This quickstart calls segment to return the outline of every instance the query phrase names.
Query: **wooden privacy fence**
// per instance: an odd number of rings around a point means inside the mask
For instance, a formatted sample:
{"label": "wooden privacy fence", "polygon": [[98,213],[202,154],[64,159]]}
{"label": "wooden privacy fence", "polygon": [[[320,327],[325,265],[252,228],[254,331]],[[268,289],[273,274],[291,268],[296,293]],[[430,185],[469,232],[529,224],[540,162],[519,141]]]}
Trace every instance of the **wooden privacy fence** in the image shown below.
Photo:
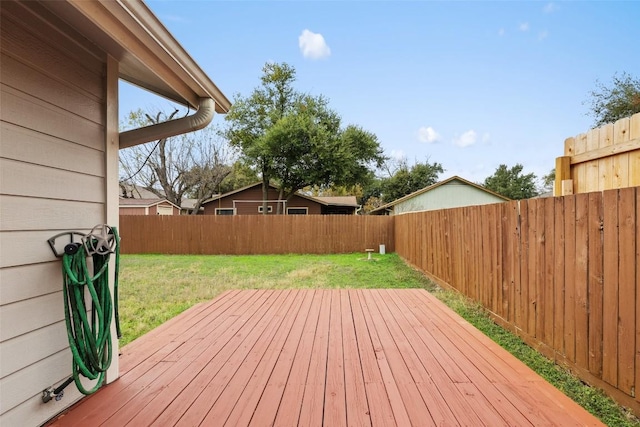
{"label": "wooden privacy fence", "polygon": [[640,112],[631,117],[620,119],[614,123],[605,125],[574,137],[565,139],[564,156],[556,159],[556,177],[553,194],[557,196],[636,186],[640,185]]}
{"label": "wooden privacy fence", "polygon": [[636,391],[640,383],[640,328],[640,292],[636,292],[640,270],[638,266],[640,259],[640,229],[637,222],[640,204],[637,188],[615,190],[553,198],[524,200],[500,204],[407,214],[395,218],[396,252],[440,283],[454,288],[485,306],[501,324],[516,332],[544,354],[568,366],[586,381],[604,389],[621,403],[640,414],[639,395]]}
{"label": "wooden privacy fence", "polygon": [[251,254],[273,254],[302,253],[317,254],[363,252],[366,248],[378,249],[380,244],[384,244],[387,251],[394,251],[394,230],[392,217],[365,216],[319,215],[298,216],[278,215],[215,216],[211,215],[199,216],[120,216],[121,253],[204,254],[226,254],[230,255]]}

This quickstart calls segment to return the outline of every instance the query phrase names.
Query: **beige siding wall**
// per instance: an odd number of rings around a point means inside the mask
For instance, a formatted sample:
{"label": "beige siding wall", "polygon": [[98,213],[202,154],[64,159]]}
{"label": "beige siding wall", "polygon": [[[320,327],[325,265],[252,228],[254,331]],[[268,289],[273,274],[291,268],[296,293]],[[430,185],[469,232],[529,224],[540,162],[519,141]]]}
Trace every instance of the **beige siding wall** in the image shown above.
{"label": "beige siding wall", "polygon": [[60,402],[41,403],[41,392],[47,387],[57,385],[71,375],[71,354],[68,348],[63,308],[61,266],[48,247],[46,240],[59,232],[70,230],[86,231],[97,224],[105,222],[105,71],[104,56],[77,37],[74,31],[47,14],[42,6],[0,2],[0,20],[0,217],[0,374],[0,425],[38,425],[81,397],[73,385],[69,386]]}
{"label": "beige siding wall", "polygon": [[394,214],[396,215],[404,213],[453,208],[458,207],[491,204],[504,202],[505,200],[499,197],[467,184],[457,181],[452,181],[399,203],[394,206]]}

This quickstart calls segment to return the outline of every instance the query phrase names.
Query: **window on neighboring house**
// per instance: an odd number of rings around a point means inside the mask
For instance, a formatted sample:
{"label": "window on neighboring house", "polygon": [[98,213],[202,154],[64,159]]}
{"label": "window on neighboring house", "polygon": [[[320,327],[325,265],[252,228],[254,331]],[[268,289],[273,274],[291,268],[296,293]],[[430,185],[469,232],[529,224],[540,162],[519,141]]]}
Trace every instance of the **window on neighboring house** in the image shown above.
{"label": "window on neighboring house", "polygon": [[[263,205],[259,205],[258,207],[258,211],[259,213],[263,213],[264,212]],[[267,213],[272,213],[273,209],[273,207],[269,205],[267,207]]]}
{"label": "window on neighboring house", "polygon": [[236,215],[236,209],[234,208],[216,208],[215,211],[215,215]]}
{"label": "window on neighboring house", "polygon": [[307,215],[308,213],[308,208],[306,207],[288,207],[287,210],[287,215]]}

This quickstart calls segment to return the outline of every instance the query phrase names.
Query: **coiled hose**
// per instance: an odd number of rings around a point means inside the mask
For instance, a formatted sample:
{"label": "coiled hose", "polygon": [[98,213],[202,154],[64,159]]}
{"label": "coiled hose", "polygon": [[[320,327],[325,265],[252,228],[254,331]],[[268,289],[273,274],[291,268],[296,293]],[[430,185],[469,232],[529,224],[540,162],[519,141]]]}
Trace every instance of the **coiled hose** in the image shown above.
{"label": "coiled hose", "polygon": [[[87,245],[78,245],[76,253],[67,253],[63,254],[64,307],[68,338],[73,358],[73,379],[80,392],[86,395],[92,394],[102,386],[112,359],[111,322],[113,309],[115,316],[117,335],[121,336],[118,314],[118,304],[119,237],[116,228],[112,226],[111,230],[115,241],[115,280],[113,301],[109,288],[109,271],[108,266],[111,253],[107,252],[87,254]],[[80,379],[80,375],[97,382],[93,388],[86,390]],[[85,301],[86,289],[89,294],[92,309],[88,310]],[[92,267],[90,272],[87,260],[90,255],[92,259]],[[90,234],[87,238],[92,239]]]}

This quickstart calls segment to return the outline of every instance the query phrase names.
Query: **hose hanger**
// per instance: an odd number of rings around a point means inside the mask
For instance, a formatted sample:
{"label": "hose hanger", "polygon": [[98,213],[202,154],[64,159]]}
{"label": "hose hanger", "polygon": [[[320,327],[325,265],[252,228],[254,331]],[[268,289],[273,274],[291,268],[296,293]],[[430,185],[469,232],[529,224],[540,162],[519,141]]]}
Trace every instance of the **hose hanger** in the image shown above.
{"label": "hose hanger", "polygon": [[82,240],[87,255],[91,256],[95,254],[106,256],[115,252],[117,244],[118,245],[116,233],[113,228],[105,224],[101,224],[94,227],[89,234],[85,235]]}
{"label": "hose hanger", "polygon": [[[72,376],[61,385],[55,388],[51,386],[43,391],[42,401],[46,403],[54,398],[58,400],[62,397],[64,388],[73,381],[83,394],[88,395],[98,390],[104,383],[106,372],[111,363],[112,357],[111,320],[115,316],[117,336],[121,337],[118,313],[119,236],[116,228],[105,224],[100,224],[91,229],[87,234],[74,231],[63,232],[48,239],[48,243],[56,257],[62,258],[63,289],[65,320],[70,349],[73,355]],[[113,298],[109,288],[109,264],[111,254],[115,254],[115,277]],[[80,376],[97,381],[91,389],[85,388],[81,381]],[[66,243],[63,250],[59,252],[59,241],[66,235]],[[90,308],[84,305],[88,295],[91,302]],[[89,257],[92,262],[86,262]]]}

